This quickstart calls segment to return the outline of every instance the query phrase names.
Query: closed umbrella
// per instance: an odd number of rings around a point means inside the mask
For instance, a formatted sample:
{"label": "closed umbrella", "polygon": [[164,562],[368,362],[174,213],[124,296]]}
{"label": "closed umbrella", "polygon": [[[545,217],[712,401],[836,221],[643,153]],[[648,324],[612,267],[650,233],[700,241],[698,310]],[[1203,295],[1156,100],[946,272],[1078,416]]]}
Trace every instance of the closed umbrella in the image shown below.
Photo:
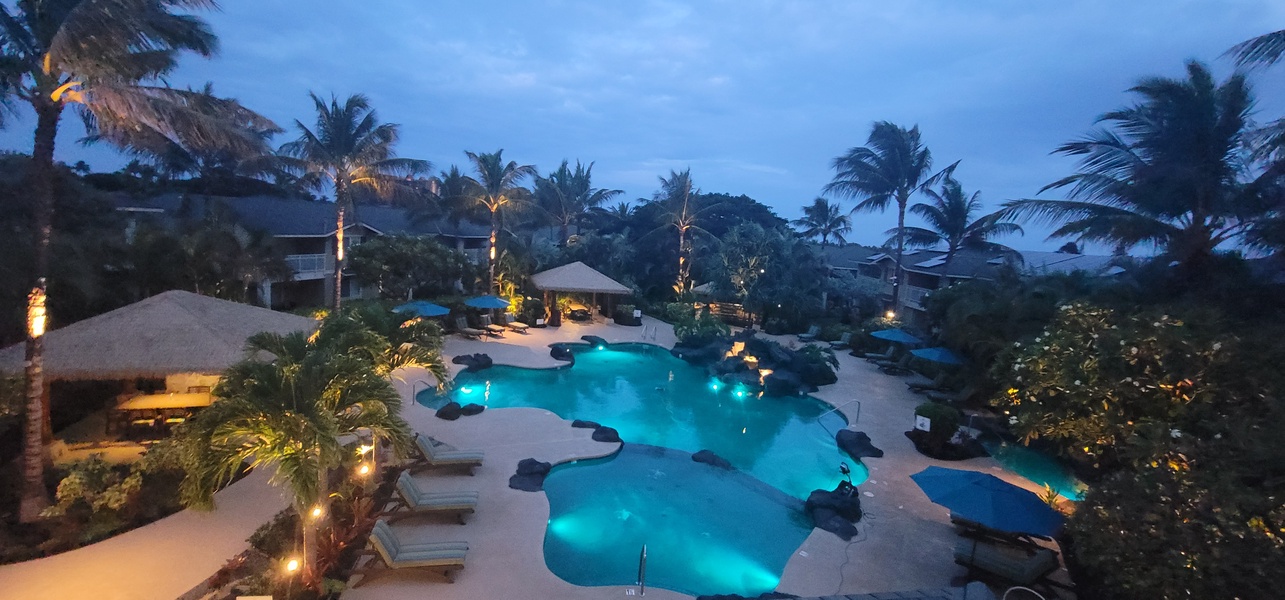
{"label": "closed umbrella", "polygon": [[949,349],[942,347],[933,347],[931,348],[915,349],[910,352],[915,356],[930,361],[950,365],[960,365],[965,363],[964,359]]}
{"label": "closed umbrella", "polygon": [[956,516],[992,529],[1013,533],[1052,537],[1061,530],[1064,520],[1062,515],[1050,507],[1036,494],[1008,483],[990,474],[931,466],[911,477],[932,502],[947,508]]}
{"label": "closed umbrella", "polygon": [[922,340],[900,329],[889,329],[872,332],[870,336],[892,342],[910,345],[922,344]]}
{"label": "closed umbrella", "polygon": [[492,295],[486,295],[472,298],[465,301],[466,306],[483,309],[506,309],[511,305],[508,301]]}
{"label": "closed umbrella", "polygon": [[450,309],[431,302],[421,300],[409,302],[398,306],[392,309],[394,312],[403,313],[409,313],[416,316],[423,317],[434,317],[443,316],[449,314]]}

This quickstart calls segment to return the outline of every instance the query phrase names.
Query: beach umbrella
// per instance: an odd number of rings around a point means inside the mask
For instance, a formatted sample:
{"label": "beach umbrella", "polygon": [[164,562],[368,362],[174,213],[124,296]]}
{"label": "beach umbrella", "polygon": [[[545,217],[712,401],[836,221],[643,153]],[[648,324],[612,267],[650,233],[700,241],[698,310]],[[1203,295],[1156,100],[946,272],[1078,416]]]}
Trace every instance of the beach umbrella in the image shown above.
{"label": "beach umbrella", "polygon": [[912,350],[911,353],[916,357],[930,361],[950,365],[960,365],[965,363],[964,359],[949,349],[942,347],[934,347]]}
{"label": "beach umbrella", "polygon": [[416,316],[423,317],[434,317],[443,316],[449,314],[450,309],[430,302],[421,300],[406,303],[393,308],[393,312],[404,313],[410,313]]}
{"label": "beach umbrella", "polygon": [[890,329],[872,332],[870,335],[876,338],[892,342],[913,345],[922,343],[922,340],[900,329]]}
{"label": "beach umbrella", "polygon": [[911,477],[932,502],[947,508],[958,517],[1000,531],[1049,537],[1056,535],[1062,527],[1065,518],[1048,505],[1036,494],[1008,483],[988,473],[931,466]]}
{"label": "beach umbrella", "polygon": [[506,309],[511,305],[508,301],[492,295],[486,295],[472,298],[465,301],[466,306],[483,309]]}

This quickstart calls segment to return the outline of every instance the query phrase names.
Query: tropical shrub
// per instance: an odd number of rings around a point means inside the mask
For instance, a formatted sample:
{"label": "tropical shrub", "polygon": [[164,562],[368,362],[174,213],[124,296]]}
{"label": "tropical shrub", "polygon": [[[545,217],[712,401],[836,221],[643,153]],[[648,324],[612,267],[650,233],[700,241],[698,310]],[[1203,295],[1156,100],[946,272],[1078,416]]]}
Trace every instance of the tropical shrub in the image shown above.
{"label": "tropical shrub", "polygon": [[695,315],[695,308],[691,303],[677,302],[663,304],[660,318],[668,323],[675,324],[692,319]]}
{"label": "tropical shrub", "polygon": [[838,380],[835,372],[839,367],[839,363],[832,349],[817,345],[808,344],[801,347],[795,353],[795,364],[791,365],[805,383],[816,386],[832,384]]}
{"label": "tropical shrub", "polygon": [[730,336],[730,329],[724,322],[704,311],[696,315],[675,323],[674,329],[679,345],[690,347],[698,347],[707,345],[722,337]]}
{"label": "tropical shrub", "polygon": [[931,402],[926,402],[916,407],[914,414],[928,418],[931,423],[930,429],[927,433],[925,443],[933,449],[940,450],[946,446],[952,439],[957,431],[962,421],[962,416],[959,410],[946,404]]}

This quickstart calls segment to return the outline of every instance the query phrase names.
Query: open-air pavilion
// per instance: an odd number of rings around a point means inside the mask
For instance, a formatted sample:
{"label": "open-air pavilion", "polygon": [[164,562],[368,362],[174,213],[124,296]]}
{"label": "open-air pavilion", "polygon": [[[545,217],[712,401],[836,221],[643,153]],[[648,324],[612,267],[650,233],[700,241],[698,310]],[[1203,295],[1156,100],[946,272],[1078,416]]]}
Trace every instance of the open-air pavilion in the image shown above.
{"label": "open-air pavilion", "polygon": [[583,263],[578,261],[532,275],[531,280],[535,287],[544,292],[544,300],[546,308],[546,319],[551,327],[560,325],[561,315],[557,308],[557,293],[587,293],[592,295],[592,305],[596,307],[598,294],[608,295],[608,314],[610,310],[612,296],[633,294],[633,290]]}
{"label": "open-air pavilion", "polygon": [[[313,331],[318,324],[314,319],[181,291],[169,291],[47,333],[44,339],[45,417],[47,439],[50,435],[50,383],[61,380],[118,380],[126,382],[112,415],[139,421],[150,415],[154,421],[180,419],[185,412],[207,406],[211,401],[210,390],[224,370],[245,357],[246,339],[259,332],[289,333]],[[25,361],[25,345],[17,344],[0,350],[0,372],[22,374]],[[137,379],[164,379],[164,388],[151,395],[138,395],[134,385]]]}

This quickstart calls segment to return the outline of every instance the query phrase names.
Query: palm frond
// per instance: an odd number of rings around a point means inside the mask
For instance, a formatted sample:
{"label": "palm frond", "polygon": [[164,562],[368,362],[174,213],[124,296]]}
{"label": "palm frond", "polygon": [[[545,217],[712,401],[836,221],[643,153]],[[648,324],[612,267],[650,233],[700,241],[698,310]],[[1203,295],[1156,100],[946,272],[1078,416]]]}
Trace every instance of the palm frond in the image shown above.
{"label": "palm frond", "polygon": [[1250,39],[1233,47],[1226,53],[1234,57],[1237,65],[1241,67],[1266,66],[1273,65],[1285,55],[1285,30],[1280,30]]}

